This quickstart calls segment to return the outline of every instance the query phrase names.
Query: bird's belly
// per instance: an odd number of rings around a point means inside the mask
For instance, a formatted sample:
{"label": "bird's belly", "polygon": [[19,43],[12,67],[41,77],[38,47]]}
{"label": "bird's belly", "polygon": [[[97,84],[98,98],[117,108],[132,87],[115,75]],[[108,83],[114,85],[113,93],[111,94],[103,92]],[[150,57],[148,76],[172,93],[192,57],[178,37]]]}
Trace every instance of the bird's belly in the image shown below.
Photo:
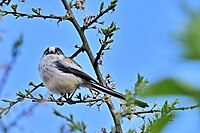
{"label": "bird's belly", "polygon": [[78,77],[72,74],[60,74],[62,75],[51,74],[50,78],[44,77],[43,81],[46,87],[50,90],[55,93],[67,93],[71,92],[76,89],[83,84],[83,81]]}

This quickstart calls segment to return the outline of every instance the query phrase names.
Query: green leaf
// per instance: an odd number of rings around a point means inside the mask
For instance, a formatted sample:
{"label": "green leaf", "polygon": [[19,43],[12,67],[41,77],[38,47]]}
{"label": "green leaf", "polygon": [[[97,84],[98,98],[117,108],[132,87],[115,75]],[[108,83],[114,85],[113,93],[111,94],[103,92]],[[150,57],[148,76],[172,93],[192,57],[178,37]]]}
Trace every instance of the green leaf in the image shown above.
{"label": "green leaf", "polygon": [[62,115],[59,111],[54,109],[53,113],[58,116],[62,116]]}
{"label": "green leaf", "polygon": [[127,132],[128,133],[134,133],[134,130],[129,129]]}
{"label": "green leaf", "polygon": [[139,74],[138,74],[137,78],[137,82],[135,84],[135,91],[136,95],[140,94],[142,92],[149,82],[146,78],[145,80],[144,77]]}
{"label": "green leaf", "polygon": [[110,28],[111,28],[117,25],[116,24],[114,21],[113,21],[110,26]]}
{"label": "green leaf", "polygon": [[121,28],[117,27],[116,26],[115,31],[120,30],[120,29]]}
{"label": "green leaf", "polygon": [[147,118],[149,122],[149,126],[153,126],[153,121],[149,118]]}
{"label": "green leaf", "polygon": [[107,29],[105,29],[101,28],[102,33],[105,35],[107,34]]}
{"label": "green leaf", "polygon": [[25,91],[28,95],[32,95],[30,90],[29,89],[25,89]]}
{"label": "green leaf", "polygon": [[70,131],[74,131],[78,130],[77,125],[73,124],[68,124],[69,128],[70,126]]}
{"label": "green leaf", "polygon": [[145,89],[141,96],[153,96],[158,95],[156,96],[169,95],[183,95],[188,96],[192,98],[197,99],[200,101],[200,93],[199,89],[192,86],[183,81],[181,81],[174,79],[170,78],[166,78],[151,85]]}
{"label": "green leaf", "polygon": [[32,9],[32,10],[35,14],[40,15],[40,14],[37,9],[33,8]]}
{"label": "green leaf", "polygon": [[10,103],[11,101],[7,99],[4,99],[1,101]]}
{"label": "green leaf", "polygon": [[23,35],[21,34],[17,40],[15,42],[12,48],[12,55],[15,56],[16,56],[19,51],[19,50],[23,43]]}
{"label": "green leaf", "polygon": [[42,94],[38,94],[41,99],[44,99]]}
{"label": "green leaf", "polygon": [[109,6],[108,9],[111,10],[115,8],[116,6],[117,5],[113,4]]}
{"label": "green leaf", "polygon": [[111,33],[115,31],[116,31],[116,25],[112,27],[110,27],[109,32],[111,32]]}
{"label": "green leaf", "polygon": [[176,116],[174,115],[176,114],[172,113],[168,115],[160,118],[156,120],[156,121],[151,127],[149,131],[146,131],[146,133],[160,133],[169,122],[173,120],[172,119]]}
{"label": "green leaf", "polygon": [[198,10],[198,13],[192,13],[190,17],[188,22],[187,25],[184,26],[184,30],[181,32],[176,35],[178,35],[178,39],[183,45],[183,57],[187,59],[194,60],[200,60],[200,30],[200,14]]}
{"label": "green leaf", "polygon": [[19,92],[15,94],[21,98],[25,98],[26,96],[26,95],[19,91]]}
{"label": "green leaf", "polygon": [[103,10],[104,6],[104,2],[102,2],[100,6],[100,12]]}
{"label": "green leaf", "polygon": [[110,40],[109,40],[106,42],[107,44],[112,43],[115,41],[112,39]]}
{"label": "green leaf", "polygon": [[74,115],[70,114],[70,118],[69,116],[68,121],[73,121],[73,116]]}
{"label": "green leaf", "polygon": [[[136,105],[143,108],[148,107],[149,107],[148,104],[139,100],[135,99],[135,95],[131,92],[132,91],[126,90],[125,101],[126,101],[126,105],[129,107],[131,107],[132,103],[134,105]],[[129,109],[126,110],[129,111]]]}
{"label": "green leaf", "polygon": [[85,129],[86,131],[86,126],[84,122],[82,120],[81,125],[84,131]]}
{"label": "green leaf", "polygon": [[25,99],[22,97],[18,97],[17,100],[19,101],[23,101]]}
{"label": "green leaf", "polygon": [[109,3],[112,5],[113,5],[117,4],[118,0],[114,0]]}

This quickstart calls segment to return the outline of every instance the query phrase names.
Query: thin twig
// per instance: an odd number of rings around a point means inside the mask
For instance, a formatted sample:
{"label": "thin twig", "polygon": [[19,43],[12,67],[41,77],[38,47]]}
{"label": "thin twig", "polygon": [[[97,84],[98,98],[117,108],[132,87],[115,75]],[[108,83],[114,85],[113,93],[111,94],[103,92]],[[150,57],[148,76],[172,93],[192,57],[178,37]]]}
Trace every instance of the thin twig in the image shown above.
{"label": "thin twig", "polygon": [[98,52],[97,51],[97,55],[94,62],[94,66],[97,66],[98,64],[98,62],[101,57],[103,51],[107,45],[106,42],[108,38],[108,36],[104,36],[106,37],[104,38],[103,43],[100,48]]}
{"label": "thin twig", "polygon": [[199,108],[200,106],[200,105],[194,105],[192,106],[186,107],[182,107],[176,108],[173,110],[178,110],[178,111],[191,109],[191,110],[195,108]]}
{"label": "thin twig", "polygon": [[102,17],[105,13],[109,12],[110,10],[109,5],[104,11],[100,11],[99,14],[97,14],[95,18],[94,18],[88,23],[84,24],[82,28],[84,29],[82,30],[88,29],[93,23],[97,22],[98,19]]}
{"label": "thin twig", "polygon": [[[132,115],[135,114],[133,115],[145,114],[152,113],[161,112],[161,110],[157,109],[150,109],[152,110],[141,111],[128,113],[127,115],[127,113],[122,115],[123,117],[128,115]],[[175,108],[172,110],[177,111],[187,110],[192,109],[190,110],[197,108],[199,108],[200,106],[198,105],[192,105],[194,106],[185,107],[181,107]]]}
{"label": "thin twig", "polygon": [[75,104],[80,103],[96,103],[100,101],[104,102],[103,97],[98,98],[94,99],[83,99],[85,100],[81,99],[77,100],[68,99],[64,100],[51,98],[45,99],[42,97],[38,98],[33,96],[31,93],[32,93],[37,89],[42,86],[44,86],[43,83],[41,83],[37,85],[35,85],[31,83],[32,87],[33,85],[34,87],[31,91],[30,89],[30,93],[26,93],[24,97],[23,98],[23,99],[18,99],[15,101],[10,101],[10,105],[7,107],[3,108],[4,112],[7,111],[8,111],[15,105],[20,102],[24,101],[24,99],[28,99],[32,100],[32,102],[36,102],[39,103],[43,102],[47,102],[58,103],[56,104],[61,103]]}
{"label": "thin twig", "polygon": [[47,18],[52,19],[56,19],[60,21],[65,20],[69,19],[68,18],[67,16],[57,16],[52,14],[50,15],[46,15],[32,14],[28,14],[19,12],[9,11],[0,10],[0,12],[5,14],[5,15],[9,14],[15,16],[17,17],[15,18],[22,17],[34,18],[38,18],[49,19]]}
{"label": "thin twig", "polygon": [[[4,110],[5,111],[1,112],[2,115],[3,112],[7,112],[8,113],[11,108],[18,103],[24,100],[25,99],[21,100],[18,99],[18,100],[10,102],[10,105],[2,110]],[[43,83],[41,83],[35,86],[34,87],[30,92],[32,93],[33,92],[37,89],[42,86],[44,86]],[[29,95],[30,94],[26,94],[25,97],[28,97]]]}
{"label": "thin twig", "polygon": [[80,52],[84,52],[85,51],[83,47],[79,47],[81,48],[77,48],[79,49],[73,53],[70,58],[72,59],[77,56]]}
{"label": "thin twig", "polygon": [[73,99],[66,100],[62,100],[62,101],[58,99],[56,100],[46,99],[42,99],[34,97],[27,97],[25,98],[30,99],[34,102],[46,102],[59,103],[59,102],[71,104],[87,103],[90,103],[102,101],[102,98],[93,99],[79,100],[71,100]]}
{"label": "thin twig", "polygon": [[94,66],[97,66],[98,64],[99,59],[100,60],[102,53],[105,47],[105,45],[101,45],[101,46],[98,52],[97,51],[97,55],[94,62]]}

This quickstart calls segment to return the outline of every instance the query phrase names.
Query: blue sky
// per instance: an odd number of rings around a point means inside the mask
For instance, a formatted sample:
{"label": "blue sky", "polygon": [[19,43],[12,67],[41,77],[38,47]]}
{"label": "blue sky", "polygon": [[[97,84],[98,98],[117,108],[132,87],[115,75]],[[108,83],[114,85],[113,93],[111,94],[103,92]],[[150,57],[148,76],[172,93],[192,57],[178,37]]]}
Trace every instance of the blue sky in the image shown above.
{"label": "blue sky", "polygon": [[[183,28],[186,21],[186,17],[180,8],[180,1],[172,1],[174,0],[162,1],[156,0],[152,2],[143,0],[137,1],[136,0],[125,2],[120,0],[115,13],[109,14],[101,19],[105,21],[107,25],[114,20],[121,29],[115,35],[115,40],[112,45],[112,50],[106,53],[103,59],[104,65],[100,68],[105,76],[109,72],[113,77],[119,91],[124,93],[126,89],[132,89],[139,73],[147,78],[151,83],[156,81],[165,77],[171,76],[179,78],[200,87],[199,76],[200,62],[189,62],[181,58],[181,46],[173,37],[173,33]],[[75,51],[74,45],[77,44],[81,45],[80,38],[72,25],[68,22],[61,22],[58,27],[55,20],[50,20],[35,19],[29,20],[25,18],[20,18],[16,20],[13,16],[6,16],[0,22],[0,27],[3,32],[3,39],[0,43],[1,45],[0,54],[1,52],[0,61],[3,62],[9,60],[10,49],[14,41],[18,38],[19,34],[24,34],[24,43],[17,61],[9,77],[1,98],[3,97],[15,99],[15,92],[27,89],[30,81],[37,83],[41,82],[37,69],[37,65],[44,50],[49,46],[55,45],[61,47],[68,57]],[[19,121],[19,126],[10,131],[17,133],[22,131],[31,133],[54,132],[58,132],[59,127],[64,121],[52,114],[53,108],[55,108],[66,115],[73,114],[76,120],[84,120],[88,127],[88,131],[98,133],[101,127],[105,127],[110,130],[112,123],[107,107],[103,105],[99,113],[96,107],[89,108],[84,105],[78,105],[59,107],[53,104],[43,103],[35,109],[33,113]],[[190,132],[197,133],[200,129],[199,125],[200,121],[199,113],[197,109],[190,111],[178,111],[177,118],[165,129],[164,133],[175,132],[180,132],[185,133]],[[48,1],[42,2],[36,0],[34,1],[28,1],[19,5],[18,10],[30,13],[32,7],[40,7],[43,9],[42,13],[47,14],[54,13],[57,15],[63,15],[65,11],[60,1]],[[86,1],[86,12],[74,11],[78,17],[78,21],[81,22],[82,18],[88,14],[97,12],[99,8],[97,8],[99,3],[95,3],[91,0]],[[90,74],[95,78],[95,75],[87,57],[84,53],[74,59]],[[98,37],[102,37],[96,32],[91,30],[86,33],[94,54],[98,50],[99,46],[98,41]],[[30,105],[31,101],[27,101],[16,106],[4,119],[12,120],[16,113]],[[155,97],[155,98],[144,99],[152,105],[155,101],[162,105],[166,99],[173,101],[176,97],[163,98]],[[189,105],[196,104],[191,99],[180,97],[180,105]],[[131,122],[123,119],[124,129],[132,128],[136,128],[135,121]],[[191,0],[189,4],[195,7],[200,7],[199,0]],[[43,94],[49,93],[46,88],[42,88],[38,91]],[[138,120],[136,123],[140,124],[142,120]],[[6,11],[11,9],[4,7]],[[18,1],[13,1],[17,3]]]}

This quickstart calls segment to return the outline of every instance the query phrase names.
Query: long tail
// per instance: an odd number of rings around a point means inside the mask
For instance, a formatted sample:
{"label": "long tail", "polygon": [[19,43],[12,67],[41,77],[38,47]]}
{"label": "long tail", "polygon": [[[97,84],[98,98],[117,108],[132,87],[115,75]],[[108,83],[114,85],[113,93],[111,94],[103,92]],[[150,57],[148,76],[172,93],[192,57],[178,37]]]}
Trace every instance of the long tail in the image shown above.
{"label": "long tail", "polygon": [[[105,87],[99,84],[95,83],[91,83],[93,82],[90,83],[92,87],[96,88],[98,90],[108,94],[117,98],[119,98],[123,100],[125,100],[125,95],[118,92]],[[145,107],[149,107],[150,106],[146,103],[139,100],[135,99],[134,104],[135,104],[140,107],[145,108]]]}

